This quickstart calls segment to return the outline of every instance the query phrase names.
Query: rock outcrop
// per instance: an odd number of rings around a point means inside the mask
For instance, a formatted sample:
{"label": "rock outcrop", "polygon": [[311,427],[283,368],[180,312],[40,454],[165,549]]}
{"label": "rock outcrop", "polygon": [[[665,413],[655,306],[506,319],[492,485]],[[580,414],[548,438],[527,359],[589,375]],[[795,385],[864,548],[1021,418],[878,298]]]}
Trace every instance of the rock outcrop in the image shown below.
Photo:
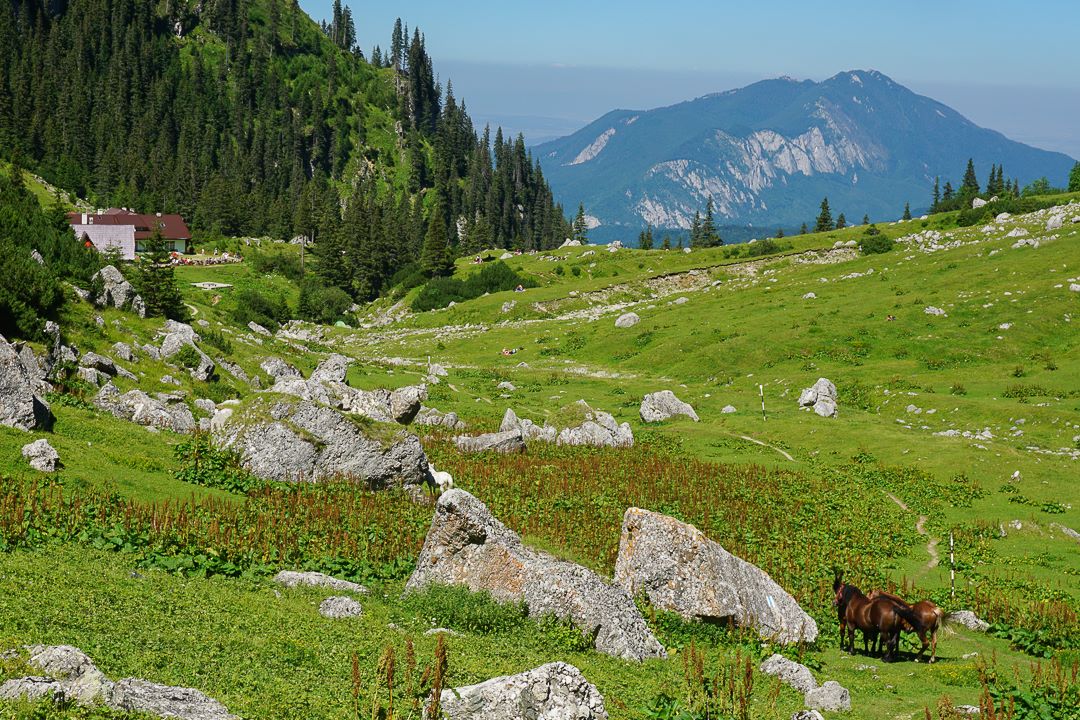
{"label": "rock outcrop", "polygon": [[418,439],[413,435],[401,431],[385,441],[370,438],[357,423],[331,408],[301,400],[269,403],[261,402],[233,414],[214,435],[219,445],[234,448],[241,453],[244,466],[256,476],[280,481],[316,481],[338,477],[361,481],[376,489],[395,487],[417,489],[427,481],[427,459]]}
{"label": "rock outcrop", "polygon": [[433,408],[421,406],[413,420],[414,424],[418,425],[442,427],[454,430],[464,430],[466,426],[457,414],[453,412],[444,413]]}
{"label": "rock outcrop", "polygon": [[835,417],[837,413],[837,389],[831,381],[825,378],[819,378],[817,382],[811,387],[803,390],[800,395],[799,402],[800,407],[804,409],[812,409],[818,415],[824,417]]}
{"label": "rock outcrop", "polygon": [[108,306],[118,309],[131,309],[138,313],[140,317],[145,317],[145,304],[141,297],[137,295],[133,287],[123,276],[115,266],[107,265],[96,273],[91,279],[93,284],[100,289],[94,294],[90,298],[94,304],[100,307]]}
{"label": "rock outcrop", "polygon": [[629,594],[619,587],[607,584],[591,570],[527,548],[518,536],[493,517],[487,507],[472,495],[459,488],[443,494],[436,503],[435,513],[415,570],[406,587],[407,591],[418,590],[432,584],[463,585],[474,591],[488,591],[497,601],[524,601],[532,618],[550,615],[570,620],[587,637],[592,637],[597,651],[616,657],[634,661],[666,656],[664,649],[651,633]]}
{"label": "rock outcrop", "polygon": [[118,418],[141,425],[181,433],[190,433],[196,428],[196,422],[190,409],[180,396],[160,394],[155,398],[140,390],[132,390],[123,394],[110,382],[103,386],[94,399],[94,405]]}
{"label": "rock outcrop", "polygon": [[41,472],[55,472],[61,466],[59,454],[49,443],[46,439],[40,439],[22,447],[21,452],[22,456],[27,459],[32,468]]}
{"label": "rock outcrop", "polygon": [[508,431],[502,431],[495,433],[489,433],[473,436],[467,435],[455,436],[454,441],[455,445],[462,451],[476,453],[489,452],[506,453],[519,452],[525,449],[525,443],[520,430],[513,429]]}
{"label": "rock outcrop", "polygon": [[561,662],[555,662],[516,675],[499,677],[475,685],[443,691],[440,700],[442,710],[450,720],[575,720],[604,720],[608,718],[603,699],[595,686],[588,682],[577,667]]}
{"label": "rock outcrop", "polygon": [[584,421],[577,427],[565,428],[557,436],[557,445],[605,447],[631,447],[634,443],[633,433],[628,423],[617,424],[611,414],[593,409],[582,400],[575,404],[584,412]]}
{"label": "rock outcrop", "polygon": [[132,712],[144,712],[164,718],[176,718],[180,720],[240,720],[237,716],[231,714],[223,704],[213,699],[196,689],[163,685],[135,678],[125,678],[114,684],[105,703],[113,709]]}
{"label": "rock outcrop", "polygon": [[814,642],[818,633],[816,623],[783,588],[761,569],[733,555],[692,526],[665,515],[636,508],[629,508],[624,515],[619,553],[616,561],[615,580],[631,596],[644,592],[654,606],[678,613],[684,617],[707,620],[732,619],[737,625],[756,629],[762,638],[774,638],[781,643]]}
{"label": "rock outcrop", "polygon": [[159,334],[164,335],[159,352],[161,358],[170,359],[186,347],[192,348],[198,356],[198,364],[188,369],[194,379],[201,381],[208,381],[213,377],[216,366],[212,359],[195,344],[201,339],[190,325],[172,320],[167,320]]}
{"label": "rock outcrop", "polygon": [[274,576],[273,581],[286,587],[293,588],[301,585],[315,587],[321,587],[335,590],[365,594],[369,591],[357,583],[337,578],[318,572],[281,571]]}
{"label": "rock outcrop", "polygon": [[547,424],[540,426],[527,418],[519,418],[513,409],[508,408],[504,414],[500,427],[500,432],[511,432],[516,430],[527,443],[536,441],[547,442],[555,442],[557,438],[557,429]]}
{"label": "rock outcrop", "polygon": [[46,429],[51,427],[54,419],[48,403],[37,394],[41,379],[31,376],[17,351],[4,337],[0,334],[0,425],[11,427],[23,430]]}
{"label": "rock outcrop", "polygon": [[700,419],[692,406],[678,399],[672,391],[665,390],[646,395],[641,404],[639,412],[642,422],[655,422],[667,420],[677,415],[683,415],[689,417],[696,422]]}

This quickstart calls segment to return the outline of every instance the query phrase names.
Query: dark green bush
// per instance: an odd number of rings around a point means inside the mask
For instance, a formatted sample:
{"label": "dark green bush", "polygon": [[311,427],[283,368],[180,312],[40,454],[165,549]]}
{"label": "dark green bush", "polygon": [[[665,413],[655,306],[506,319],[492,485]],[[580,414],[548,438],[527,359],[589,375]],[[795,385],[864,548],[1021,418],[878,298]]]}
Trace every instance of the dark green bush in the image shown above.
{"label": "dark green bush", "polygon": [[862,253],[866,255],[873,254],[883,254],[891,251],[895,244],[893,240],[881,234],[869,235],[863,238],[859,243],[859,247]]}
{"label": "dark green bush", "polygon": [[201,357],[194,347],[190,345],[185,345],[174,355],[172,359],[183,367],[190,369],[198,367],[201,361]]}
{"label": "dark green bush", "polygon": [[297,281],[301,279],[303,275],[299,256],[279,251],[257,252],[251,254],[248,259],[256,271],[261,274],[278,274],[290,280]]}
{"label": "dark green bush", "polygon": [[283,297],[274,295],[267,295],[252,289],[245,289],[235,294],[233,301],[233,307],[230,314],[235,322],[244,326],[253,321],[269,329],[275,331],[283,323],[290,319],[291,315],[288,305]]}
{"label": "dark green bush", "polygon": [[200,329],[199,335],[203,341],[226,354],[232,354],[233,350],[233,346],[230,340],[220,331],[207,328],[205,329]]}
{"label": "dark green bush", "polygon": [[764,239],[747,245],[747,255],[750,257],[757,257],[771,254],[779,252],[783,249],[778,243],[771,239]]}
{"label": "dark green bush", "polygon": [[318,278],[306,278],[301,285],[298,312],[298,316],[302,319],[325,324],[332,324],[343,319],[343,315],[353,303],[352,298],[344,291],[338,287],[324,285]]}
{"label": "dark green bush", "polygon": [[520,276],[503,262],[497,261],[486,265],[463,280],[450,277],[435,278],[428,282],[411,306],[414,311],[420,312],[448,306],[450,302],[461,302],[479,297],[485,294],[511,290],[520,285],[524,287],[537,287],[534,280]]}

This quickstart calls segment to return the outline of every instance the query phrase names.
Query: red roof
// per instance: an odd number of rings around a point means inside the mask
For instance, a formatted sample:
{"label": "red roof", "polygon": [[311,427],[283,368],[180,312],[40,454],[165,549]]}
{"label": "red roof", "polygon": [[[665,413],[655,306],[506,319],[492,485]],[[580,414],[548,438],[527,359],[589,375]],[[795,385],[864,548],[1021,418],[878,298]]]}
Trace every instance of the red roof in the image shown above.
{"label": "red roof", "polygon": [[[155,229],[160,229],[162,237],[167,240],[191,240],[191,234],[182,217],[176,214],[169,214],[151,215],[135,213],[124,209],[112,208],[99,214],[87,214],[87,224],[104,225],[133,225],[135,229],[135,240],[144,240],[151,237]],[[68,214],[68,222],[73,225],[82,224],[82,213],[73,212]]]}

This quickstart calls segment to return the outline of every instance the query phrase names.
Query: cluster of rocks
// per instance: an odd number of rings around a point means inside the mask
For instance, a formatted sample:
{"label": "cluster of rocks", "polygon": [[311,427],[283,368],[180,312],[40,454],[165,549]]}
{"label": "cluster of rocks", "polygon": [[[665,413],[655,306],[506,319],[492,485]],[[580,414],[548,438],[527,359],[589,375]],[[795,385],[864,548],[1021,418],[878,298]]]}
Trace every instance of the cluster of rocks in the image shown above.
{"label": "cluster of rocks", "polygon": [[646,395],[641,404],[639,412],[642,422],[657,422],[669,419],[678,415],[685,415],[697,423],[700,419],[692,406],[678,399],[672,391],[665,390]]}
{"label": "cluster of rocks", "polygon": [[847,711],[851,709],[850,692],[836,681],[827,681],[819,686],[811,671],[806,666],[786,658],[778,654],[774,654],[765,660],[759,668],[762,673],[776,677],[783,683],[803,694],[805,703],[810,713],[797,713],[794,717],[820,718],[819,710],[830,711]]}
{"label": "cluster of rocks", "polygon": [[525,601],[530,616],[537,617],[548,615],[570,620],[585,636],[591,638],[597,651],[619,658],[636,661],[667,655],[652,633],[629,595],[622,587],[608,584],[587,568],[549,556],[525,546],[519,536],[499,522],[477,498],[458,488],[443,494],[436,503],[435,514],[415,569],[406,586],[406,591],[416,591],[433,584],[464,585],[474,592],[487,591],[500,602]]}
{"label": "cluster of rocks", "polygon": [[801,408],[807,410],[812,409],[818,415],[822,417],[835,417],[837,413],[838,402],[837,397],[837,390],[834,384],[826,378],[819,378],[815,384],[801,392],[798,403]]}
{"label": "cluster of rocks", "polygon": [[414,420],[427,396],[426,386],[409,386],[392,391],[381,389],[369,391],[349,387],[346,377],[351,360],[341,354],[332,354],[315,369],[306,381],[299,370],[277,357],[268,358],[260,366],[273,382],[268,392],[288,395],[366,417],[377,422],[407,424]]}
{"label": "cluster of rocks", "polygon": [[190,375],[197,381],[208,381],[213,378],[216,366],[212,359],[195,344],[201,339],[190,325],[172,320],[167,320],[159,334],[162,339],[158,354],[161,359],[171,359],[186,348],[190,348],[198,358],[197,364],[189,368]]}
{"label": "cluster of rocks", "polygon": [[471,436],[465,435],[454,437],[454,443],[465,452],[521,452],[529,442],[553,442],[558,445],[604,447],[631,447],[634,442],[633,433],[629,423],[617,423],[611,414],[594,409],[581,399],[569,408],[581,416],[582,422],[576,426],[559,429],[547,423],[540,425],[529,419],[520,417],[510,408],[505,413],[498,432]]}
{"label": "cluster of rocks", "polygon": [[[289,588],[300,586],[318,587],[364,595],[368,594],[368,590],[359,584],[337,578],[317,572],[282,571],[273,578],[274,582]],[[319,610],[320,615],[329,619],[340,619],[358,617],[363,613],[362,606],[353,598],[346,596],[332,596],[325,599],[320,603]]]}
{"label": "cluster of rocks", "polygon": [[47,439],[40,439],[21,447],[21,455],[28,460],[30,467],[41,472],[54,472],[61,467],[60,457],[58,453],[49,443]]}
{"label": "cluster of rocks", "polygon": [[413,420],[413,424],[425,426],[443,427],[448,429],[460,431],[465,429],[466,425],[455,412],[443,412],[422,405]]}
{"label": "cluster of rocks", "polygon": [[237,450],[246,469],[260,478],[291,482],[345,478],[363,482],[374,489],[397,487],[418,491],[428,480],[428,461],[417,437],[404,431],[396,432],[384,441],[369,437],[357,422],[331,408],[307,400],[285,399],[277,401],[260,399],[219,422],[215,419],[214,439],[217,444]]}
{"label": "cluster of rocks", "polygon": [[119,390],[112,382],[108,382],[99,391],[92,401],[94,405],[120,419],[158,430],[168,430],[178,433],[191,433],[197,426],[193,413],[180,393],[156,393],[153,397],[142,390],[136,389],[121,394]]}
{"label": "cluster of rocks", "polygon": [[115,682],[108,679],[80,649],[70,646],[38,646],[28,647],[30,665],[41,671],[42,675],[12,679],[0,684],[0,699],[33,701],[48,697],[57,702],[88,706],[100,703],[114,710],[146,713],[164,718],[177,718],[181,720],[238,720],[223,704],[195,689],[163,685],[136,678],[125,678]]}

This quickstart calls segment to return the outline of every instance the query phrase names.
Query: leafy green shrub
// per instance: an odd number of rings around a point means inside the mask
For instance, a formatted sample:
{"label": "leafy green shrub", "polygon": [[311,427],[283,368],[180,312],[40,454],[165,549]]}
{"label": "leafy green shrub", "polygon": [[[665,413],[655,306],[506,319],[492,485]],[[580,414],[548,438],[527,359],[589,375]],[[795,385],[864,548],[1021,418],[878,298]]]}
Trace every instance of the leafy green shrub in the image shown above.
{"label": "leafy green shrub", "polygon": [[883,254],[891,251],[895,245],[894,241],[886,236],[881,234],[864,237],[859,243],[860,250],[864,255],[877,254]]}
{"label": "leafy green shrub", "polygon": [[964,385],[958,382],[956,382],[951,386],[950,390],[950,394],[957,396],[962,396],[967,394],[967,391]]}
{"label": "leafy green shrub", "polygon": [[591,636],[584,633],[569,620],[560,618],[549,614],[540,618],[538,622],[538,628],[542,637],[550,644],[563,651],[572,652],[582,652],[592,649],[595,645],[595,633]]}
{"label": "leafy green shrub", "polygon": [[563,276],[565,273],[565,268],[561,265],[556,265],[554,272],[555,274],[559,276]]}
{"label": "leafy green shrub", "polygon": [[574,266],[571,268],[571,272],[573,276],[578,277],[580,276],[582,271],[581,270],[580,266]]}
{"label": "leafy green shrub", "polygon": [[178,363],[183,367],[190,369],[198,367],[201,361],[201,357],[196,349],[190,345],[185,345],[173,356],[173,360]]}
{"label": "leafy green shrub", "polygon": [[392,275],[387,285],[390,288],[396,288],[398,292],[403,294],[414,288],[424,284],[427,279],[419,263],[414,262],[406,265],[401,268]]}
{"label": "leafy green shrub", "polygon": [[303,276],[299,255],[276,252],[257,252],[250,255],[249,260],[256,271],[261,274],[278,274],[290,280],[299,281]]}
{"label": "leafy green shrub", "polygon": [[299,302],[297,314],[302,319],[325,324],[331,324],[343,319],[343,315],[353,303],[352,298],[343,290],[335,286],[324,285],[318,278],[306,278],[301,285]]}
{"label": "leafy green shrub", "polygon": [[207,328],[208,329],[200,329],[199,335],[203,341],[226,354],[232,354],[233,350],[233,346],[230,340],[220,331]]}
{"label": "leafy green shrub", "polygon": [[411,306],[414,311],[420,312],[448,306],[450,302],[461,302],[479,297],[485,294],[515,289],[519,285],[523,287],[536,287],[537,283],[533,279],[520,276],[503,262],[497,261],[486,265],[463,280],[450,277],[435,278],[428,282]]}
{"label": "leafy green shrub", "polygon": [[253,321],[273,331],[292,317],[288,305],[283,297],[274,295],[268,295],[252,289],[245,289],[238,292],[234,295],[233,307],[230,313],[233,320],[244,327]]}
{"label": "leafy green shrub", "polygon": [[747,256],[752,257],[757,257],[771,254],[779,252],[784,248],[772,239],[767,238],[747,245]]}
{"label": "leafy green shrub", "polygon": [[181,462],[181,466],[174,474],[177,479],[185,482],[244,494],[264,487],[267,483],[251,474],[243,468],[240,455],[236,451],[220,449],[215,446],[207,433],[197,432],[175,447],[174,457]]}
{"label": "leafy green shrub", "polygon": [[523,626],[527,620],[527,607],[524,602],[516,603],[499,603],[487,592],[473,592],[462,586],[432,585],[421,591],[408,594],[401,603],[402,610],[415,615],[438,626],[468,632],[487,635],[507,632]]}

